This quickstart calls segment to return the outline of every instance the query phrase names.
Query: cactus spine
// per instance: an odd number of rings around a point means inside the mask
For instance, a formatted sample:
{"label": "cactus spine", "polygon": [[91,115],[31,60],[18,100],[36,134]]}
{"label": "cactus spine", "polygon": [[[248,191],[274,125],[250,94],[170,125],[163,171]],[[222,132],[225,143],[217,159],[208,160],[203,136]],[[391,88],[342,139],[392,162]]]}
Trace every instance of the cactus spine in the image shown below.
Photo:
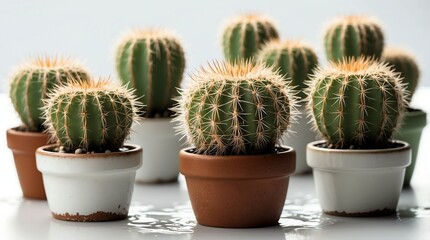
{"label": "cactus spine", "polygon": [[125,138],[129,135],[132,122],[138,118],[137,111],[138,104],[135,99],[130,90],[110,84],[108,79],[102,79],[98,81],[84,82],[73,82],[67,85],[58,87],[55,91],[50,94],[44,108],[45,124],[54,141],[58,141],[64,148],[66,152],[72,152],[79,148],[89,152],[104,152],[105,150],[116,151],[123,145]]}
{"label": "cactus spine", "polygon": [[89,75],[85,69],[78,63],[68,58],[62,58],[39,57],[23,63],[13,75],[10,86],[10,97],[14,107],[25,127],[28,131],[39,132],[43,131],[43,114],[41,109],[43,106],[43,99],[46,99],[47,95],[55,86],[67,83],[70,79],[74,79],[82,81],[89,79]]}
{"label": "cactus spine", "polygon": [[346,16],[334,20],[329,26],[325,32],[324,41],[324,45],[328,61],[340,61],[345,57],[356,57],[365,56],[372,57],[376,59],[379,59],[382,53],[384,45],[384,39],[383,32],[378,22],[371,18],[363,16]]}
{"label": "cactus spine", "polygon": [[391,47],[392,48],[386,48],[383,53],[382,60],[388,64],[392,67],[394,71],[399,73],[402,80],[407,86],[407,90],[410,94],[407,99],[409,103],[415,91],[419,81],[419,68],[416,61],[414,56],[408,52],[399,48],[395,48]]}
{"label": "cactus spine", "polygon": [[225,58],[229,60],[249,59],[256,56],[257,53],[264,44],[270,40],[279,39],[279,35],[274,25],[271,20],[263,16],[250,14],[251,15],[245,15],[232,19],[226,26],[223,31],[222,42]]}
{"label": "cactus spine", "polygon": [[361,57],[357,59],[351,58],[338,63],[330,63],[326,69],[319,68],[309,83],[310,89],[308,105],[315,127],[327,141],[330,148],[381,148],[389,146],[389,140],[394,130],[398,128],[406,103],[404,86],[401,82],[400,77],[385,64]]}
{"label": "cactus spine", "polygon": [[175,120],[179,123],[182,134],[186,135],[189,142],[196,147],[196,152],[203,154],[228,155],[268,153],[275,151],[275,145],[279,143],[279,139],[295,116],[296,95],[288,87],[284,78],[271,69],[262,64],[256,64],[242,60],[236,63],[222,62],[214,62],[191,76],[193,81],[190,87],[184,90],[176,108],[178,115]]}
{"label": "cactus spine", "polygon": [[142,104],[146,105],[140,114],[146,117],[168,117],[172,114],[169,110],[174,104],[173,98],[177,96],[177,90],[180,86],[182,79],[185,66],[185,62],[184,51],[178,38],[171,33],[164,30],[154,29],[146,30],[135,30],[126,35],[121,42],[117,50],[116,57],[116,67],[119,77],[123,83],[132,89],[136,89],[135,93],[138,97]]}
{"label": "cactus spine", "polygon": [[303,91],[307,88],[306,82],[318,63],[317,55],[311,47],[298,41],[289,41],[281,42],[276,40],[270,42],[262,48],[258,55],[258,59],[279,70],[286,78],[291,80],[291,86],[300,91],[298,95],[300,99],[304,99],[307,94]]}

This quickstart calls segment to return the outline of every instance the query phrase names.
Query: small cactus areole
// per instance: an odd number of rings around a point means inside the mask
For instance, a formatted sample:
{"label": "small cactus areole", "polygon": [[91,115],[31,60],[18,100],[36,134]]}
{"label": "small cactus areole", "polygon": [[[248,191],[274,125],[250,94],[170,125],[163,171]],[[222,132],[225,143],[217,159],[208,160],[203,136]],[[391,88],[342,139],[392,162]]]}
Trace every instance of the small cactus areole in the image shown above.
{"label": "small cactus areole", "polygon": [[132,123],[137,117],[137,104],[132,92],[122,87],[111,84],[108,79],[100,79],[102,80],[87,82],[74,82],[60,87],[50,94],[44,108],[45,120],[45,124],[54,141],[58,141],[66,152],[73,152],[78,149],[89,152],[117,151],[123,144],[125,139],[129,134]]}
{"label": "small cactus areole", "polygon": [[259,15],[251,14],[237,17],[233,19],[225,26],[222,37],[222,42],[225,58],[229,60],[250,59],[256,56],[257,53],[264,44],[270,40],[279,39],[279,35],[274,25],[270,19]]}
{"label": "small cactus areole", "polygon": [[43,100],[46,99],[48,93],[58,85],[67,83],[70,79],[74,79],[78,81],[86,81],[89,79],[89,75],[85,69],[77,62],[68,58],[62,58],[39,57],[23,63],[13,75],[10,86],[10,96],[12,103],[22,122],[27,131],[40,132],[44,130],[43,121],[43,113],[41,109],[43,106]]}
{"label": "small cactus areole", "polygon": [[389,47],[390,48],[385,48],[383,53],[382,60],[383,61],[390,65],[395,72],[399,73],[403,83],[405,83],[407,87],[406,89],[411,94],[406,98],[409,103],[416,89],[419,82],[419,68],[414,56],[410,53],[406,51],[399,48]]}
{"label": "small cactus areole", "polygon": [[116,57],[116,67],[120,80],[131,89],[136,89],[135,93],[141,103],[145,105],[141,114],[146,117],[171,117],[171,112],[169,109],[173,107],[174,102],[173,98],[177,97],[177,90],[180,86],[183,76],[185,65],[184,51],[180,41],[176,36],[166,30],[156,29],[148,29],[146,30],[136,30],[132,31],[123,38],[117,50]]}
{"label": "small cactus areole", "polygon": [[309,46],[299,41],[292,41],[288,40],[284,42],[275,40],[270,42],[262,48],[258,55],[258,59],[266,63],[275,69],[279,69],[280,73],[284,75],[286,78],[291,80],[291,86],[298,90],[298,95],[300,99],[304,99],[306,96],[305,90],[307,86],[306,82],[318,64],[318,59],[314,50]]}
{"label": "small cactus areole", "polygon": [[275,145],[279,143],[279,139],[295,116],[296,97],[294,92],[289,88],[284,78],[271,69],[262,64],[257,64],[242,60],[236,63],[222,62],[215,62],[201,69],[191,76],[192,80],[191,86],[183,91],[176,110],[178,115],[175,119],[180,125],[178,129],[186,136],[190,144],[195,145],[196,153],[212,155],[240,155],[266,153],[275,151]]}
{"label": "small cactus areole", "polygon": [[378,22],[370,17],[360,16],[347,16],[336,19],[330,24],[325,32],[324,41],[324,45],[327,58],[330,61],[341,61],[345,57],[354,57],[356,58],[362,56],[372,57],[376,59],[380,59],[384,45],[384,37],[383,32]]}
{"label": "small cactus areole", "polygon": [[361,57],[357,59],[350,58],[338,63],[331,63],[325,68],[319,68],[309,82],[310,86],[309,101],[309,111],[316,128],[326,140],[329,148],[348,149],[346,148],[368,149],[389,147],[391,134],[398,128],[404,110],[406,106],[404,86],[401,82],[400,77],[385,64]]}

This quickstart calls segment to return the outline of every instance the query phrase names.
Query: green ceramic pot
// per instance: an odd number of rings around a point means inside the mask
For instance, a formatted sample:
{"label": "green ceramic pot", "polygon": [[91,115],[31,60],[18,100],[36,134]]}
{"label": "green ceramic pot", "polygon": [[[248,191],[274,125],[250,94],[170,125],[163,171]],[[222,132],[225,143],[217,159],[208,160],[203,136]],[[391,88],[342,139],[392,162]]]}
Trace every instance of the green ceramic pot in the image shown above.
{"label": "green ceramic pot", "polygon": [[399,131],[394,134],[394,139],[402,140],[409,143],[411,147],[412,151],[412,160],[411,165],[407,167],[403,186],[405,187],[409,186],[413,173],[417,157],[420,142],[421,134],[423,129],[426,125],[426,112],[422,111],[423,110],[409,108],[407,112],[405,112],[402,125]]}

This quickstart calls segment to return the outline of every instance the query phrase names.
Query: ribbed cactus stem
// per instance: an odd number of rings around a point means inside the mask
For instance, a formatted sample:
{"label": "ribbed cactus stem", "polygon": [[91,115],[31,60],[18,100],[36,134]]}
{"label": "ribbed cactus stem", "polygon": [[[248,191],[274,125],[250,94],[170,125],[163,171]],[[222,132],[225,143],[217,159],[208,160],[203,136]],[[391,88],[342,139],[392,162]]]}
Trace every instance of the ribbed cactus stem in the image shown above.
{"label": "ribbed cactus stem", "polygon": [[250,14],[246,15],[242,15],[232,19],[226,24],[223,31],[222,42],[225,58],[229,60],[250,59],[257,56],[255,55],[265,43],[271,40],[278,39],[279,35],[272,21],[266,17],[254,14]]}
{"label": "ribbed cactus stem", "polygon": [[145,104],[144,110],[141,114],[146,117],[168,117],[172,114],[169,109],[173,106],[173,98],[177,96],[177,88],[179,88],[182,80],[185,64],[184,50],[180,41],[175,35],[165,30],[157,29],[153,29],[141,30],[137,29],[125,35],[118,47],[116,55],[116,67],[120,80],[131,89],[136,89],[135,93],[141,102]]}
{"label": "ribbed cactus stem", "polygon": [[380,59],[384,45],[384,35],[379,23],[374,19],[364,16],[347,16],[343,17],[340,17],[331,22],[325,32],[324,39],[324,45],[328,61],[341,61],[345,57],[354,57],[356,58],[362,56],[372,57],[376,59]]}
{"label": "ribbed cactus stem", "polygon": [[38,57],[25,62],[24,62],[13,75],[10,87],[10,97],[14,107],[20,117],[22,122],[27,130],[37,132],[43,131],[43,114],[41,109],[43,106],[43,100],[46,99],[48,93],[58,85],[67,83],[70,79],[74,79],[77,81],[86,81],[89,79],[89,75],[85,69],[76,61],[69,58],[55,57]]}
{"label": "ribbed cactus stem", "polygon": [[221,155],[253,154],[273,152],[282,134],[286,131],[296,112],[295,106],[296,98],[292,90],[288,87],[284,78],[271,69],[262,64],[254,64],[249,61],[240,61],[235,63],[217,62],[202,68],[191,77],[193,81],[190,87],[183,90],[181,98],[179,98],[176,110],[178,114],[175,120],[179,123],[179,129],[187,138],[190,144],[195,145],[197,153]]}
{"label": "ribbed cactus stem", "polygon": [[337,63],[330,63],[328,67],[318,69],[309,83],[310,87],[308,106],[316,129],[320,132],[327,141],[330,148],[378,148],[390,146],[389,141],[393,132],[398,128],[402,114],[406,106],[405,89],[398,75],[391,70],[386,64],[363,58],[353,59],[349,58]]}
{"label": "ribbed cactus stem", "polygon": [[291,80],[291,86],[300,92],[298,96],[302,99],[306,97],[306,93],[304,91],[307,87],[306,82],[317,66],[318,62],[317,56],[312,47],[300,41],[287,40],[283,42],[275,40],[266,44],[258,54],[258,59],[266,63],[275,69],[279,69],[281,74],[283,74],[286,78]]}
{"label": "ribbed cactus stem", "polygon": [[419,82],[419,68],[414,56],[410,53],[405,50],[399,48],[393,47],[389,47],[384,49],[383,55],[381,60],[385,62],[391,66],[395,72],[399,73],[402,80],[407,86],[407,91],[411,94],[406,98],[409,103],[416,89]]}
{"label": "ribbed cactus stem", "polygon": [[67,152],[73,152],[79,148],[89,152],[104,152],[105,150],[116,151],[123,145],[125,138],[129,135],[132,122],[137,119],[138,104],[130,91],[124,88],[111,84],[108,79],[100,79],[102,80],[87,82],[75,82],[60,87],[50,94],[44,109],[45,119],[45,124],[54,141],[58,141],[62,147],[63,146]]}

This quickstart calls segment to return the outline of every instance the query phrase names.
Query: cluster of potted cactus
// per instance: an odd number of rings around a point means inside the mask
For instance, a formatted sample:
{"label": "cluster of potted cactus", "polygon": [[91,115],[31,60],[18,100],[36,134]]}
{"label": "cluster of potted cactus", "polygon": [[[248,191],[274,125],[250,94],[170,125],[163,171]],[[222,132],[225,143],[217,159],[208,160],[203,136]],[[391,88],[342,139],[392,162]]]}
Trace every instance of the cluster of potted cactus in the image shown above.
{"label": "cluster of potted cactus", "polygon": [[51,58],[47,56],[29,60],[21,64],[19,68],[13,73],[10,88],[10,96],[12,103],[22,122],[23,125],[7,130],[7,142],[13,153],[21,187],[25,197],[37,199],[46,199],[41,173],[37,171],[34,152],[39,147],[47,144],[49,139],[49,135],[43,132],[45,128],[43,124],[43,112],[41,108],[44,106],[43,100],[47,95],[56,85],[66,83],[71,79],[75,79],[81,81],[85,81],[89,78],[89,74],[81,64],[75,60],[68,58],[57,57]]}
{"label": "cluster of potted cactus", "polygon": [[325,140],[308,144],[307,162],[313,169],[317,193],[323,211],[329,214],[348,216],[366,216],[391,214],[395,211],[402,187],[409,184],[414,166],[408,169],[409,177],[404,178],[405,168],[411,164],[411,148],[413,166],[416,157],[421,131],[425,124],[425,113],[423,113],[419,126],[414,129],[414,138],[411,146],[406,142],[392,139],[406,140],[411,135],[410,130],[405,131],[402,126],[403,116],[410,116],[410,111],[406,111],[410,100],[409,94],[413,93],[418,77],[418,68],[412,58],[399,51],[384,50],[384,36],[381,28],[375,20],[362,16],[349,16],[335,19],[326,30],[324,41],[327,58],[332,61],[326,68],[320,67],[309,80],[308,109],[315,127],[321,134]]}
{"label": "cluster of potted cactus", "polygon": [[[313,170],[317,194],[323,211],[328,214],[344,216],[367,216],[391,214],[395,211],[403,183],[408,186],[420,139],[412,134],[420,133],[425,124],[425,112],[407,108],[418,81],[418,66],[409,54],[384,48],[383,30],[376,21],[362,16],[352,16],[336,19],[326,30],[324,44],[329,64],[321,67],[314,49],[301,41],[281,40],[273,22],[268,18],[253,14],[233,18],[224,29],[221,39],[226,61],[215,61],[192,74],[190,86],[180,89],[185,66],[184,50],[178,37],[163,29],[137,29],[126,34],[118,45],[116,55],[116,70],[123,86],[117,86],[108,79],[96,79],[73,60],[61,58],[39,58],[23,65],[12,78],[10,96],[24,126],[7,130],[8,143],[16,157],[26,149],[24,160],[16,160],[17,169],[24,161],[31,163],[36,176],[28,177],[26,173],[19,175],[25,197],[47,199],[51,212],[56,219],[75,221],[105,221],[127,218],[134,182],[153,183],[176,181],[180,170],[185,177],[191,203],[198,222],[203,225],[218,227],[259,227],[277,224],[284,205],[291,174]],[[27,135],[39,139],[39,143],[29,144],[28,140],[13,139]],[[411,121],[420,123],[420,129],[407,130]],[[24,187],[24,182],[38,182],[38,187]],[[412,164],[404,182],[405,169],[411,162],[412,151]],[[186,139],[188,146],[182,149],[181,139]],[[17,142],[27,143],[20,150]]]}

